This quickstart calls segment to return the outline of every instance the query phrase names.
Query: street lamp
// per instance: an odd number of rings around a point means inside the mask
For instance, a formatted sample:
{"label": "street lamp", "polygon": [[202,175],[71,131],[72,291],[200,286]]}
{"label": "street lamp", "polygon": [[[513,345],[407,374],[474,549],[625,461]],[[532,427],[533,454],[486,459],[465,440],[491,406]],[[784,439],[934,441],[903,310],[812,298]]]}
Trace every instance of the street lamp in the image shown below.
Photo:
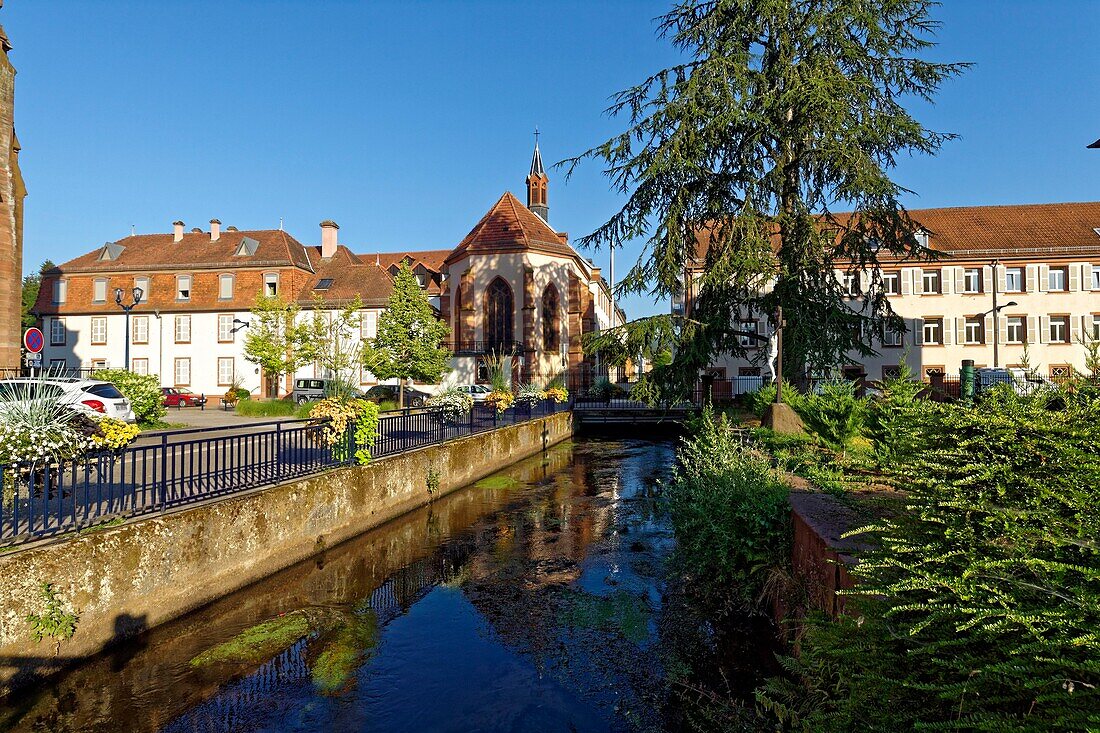
{"label": "street lamp", "polygon": [[122,308],[125,313],[125,328],[126,332],[125,339],[125,345],[124,368],[128,370],[131,368],[130,363],[130,342],[131,338],[130,325],[130,313],[141,301],[144,295],[143,289],[139,287],[135,287],[131,289],[132,302],[128,304],[123,303],[123,298],[124,292],[122,288],[116,288],[115,293],[115,301],[118,306]]}
{"label": "street lamp", "polygon": [[234,318],[232,322],[233,326],[230,331],[230,333],[234,334],[243,329],[250,327],[250,322],[245,321],[238,318]]}
{"label": "street lamp", "polygon": [[997,289],[998,277],[998,269],[1001,263],[996,259],[991,262],[992,274],[992,302],[993,308],[989,311],[982,313],[979,317],[983,318],[987,315],[993,315],[993,368],[999,368],[999,329],[997,319],[997,314],[1005,308],[1017,306],[1017,301],[1011,301],[1002,305],[998,305],[997,300],[998,293]]}

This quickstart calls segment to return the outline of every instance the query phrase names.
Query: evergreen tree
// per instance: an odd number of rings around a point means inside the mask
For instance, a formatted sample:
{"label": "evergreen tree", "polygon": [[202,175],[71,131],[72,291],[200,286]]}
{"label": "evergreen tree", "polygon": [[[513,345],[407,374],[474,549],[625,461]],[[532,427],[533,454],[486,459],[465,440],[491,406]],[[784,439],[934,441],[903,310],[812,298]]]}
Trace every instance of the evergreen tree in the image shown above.
{"label": "evergreen tree", "polygon": [[628,129],[566,163],[570,172],[584,159],[600,160],[617,191],[627,196],[626,204],[610,220],[580,241],[584,246],[614,246],[647,235],[644,252],[621,283],[619,290],[668,297],[680,294],[682,276],[702,244],[707,254],[690,317],[656,316],[607,331],[587,342],[587,349],[647,354],[669,342],[676,343],[674,362],[653,375],[670,383],[692,379],[716,352],[744,353],[738,332],[737,315],[767,314],[774,325],[776,307],[782,306],[786,322],[783,365],[794,374],[811,365],[835,365],[845,352],[871,352],[861,335],[885,326],[901,327],[876,276],[853,310],[833,270],[874,270],[881,256],[918,258],[930,256],[914,235],[918,228],[897,199],[905,190],[888,176],[898,155],[935,152],[951,135],[927,130],[902,106],[908,100],[930,100],[942,82],[967,66],[921,60],[938,25],[929,15],[933,0],[683,0],[661,19],[659,29],[687,58],[616,95],[609,113],[629,116]]}
{"label": "evergreen tree", "polygon": [[24,276],[22,283],[22,325],[24,329],[35,326],[39,318],[31,312],[37,301],[43,275],[56,266],[51,260],[47,259],[41,265],[36,273]]}
{"label": "evergreen tree", "polygon": [[403,388],[405,379],[433,382],[441,379],[451,354],[442,344],[448,333],[447,325],[439,320],[408,264],[403,262],[394,280],[394,287],[385,310],[378,319],[377,334],[364,349],[363,364],[381,380],[399,378],[399,405],[403,407]]}

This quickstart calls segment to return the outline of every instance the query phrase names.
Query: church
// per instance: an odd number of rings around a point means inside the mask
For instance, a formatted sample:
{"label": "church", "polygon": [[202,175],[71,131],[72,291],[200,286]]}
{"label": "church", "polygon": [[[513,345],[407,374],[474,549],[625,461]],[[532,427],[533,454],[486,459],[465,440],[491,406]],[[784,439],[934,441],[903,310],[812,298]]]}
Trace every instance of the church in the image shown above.
{"label": "church", "polygon": [[[525,382],[562,374],[574,380],[588,380],[595,366],[582,352],[582,335],[622,324],[626,320],[600,270],[571,246],[567,235],[550,226],[547,176],[537,141],[526,180],[526,204],[507,190],[452,248],[364,254],[340,242],[339,227],[333,220],[321,221],[318,245],[306,245],[284,230],[241,230],[212,218],[208,231],[176,221],[170,234],[135,234],[98,247],[45,273],[35,310],[46,334],[45,364],[57,369],[126,368],[138,373],[158,374],[162,385],[215,395],[238,383],[258,396],[273,397],[289,393],[295,377],[328,377],[313,365],[275,380],[244,359],[242,328],[246,328],[257,295],[274,295],[299,303],[306,318],[322,299],[322,307],[335,311],[359,298],[362,304],[360,338],[373,338],[401,262],[409,263],[439,317],[449,325],[452,365],[443,382],[453,384],[485,382],[489,359],[504,356],[512,357],[513,379]],[[128,315],[119,307],[113,294],[120,289],[128,301],[138,287],[143,297]],[[364,388],[377,382],[363,369],[358,380]]]}

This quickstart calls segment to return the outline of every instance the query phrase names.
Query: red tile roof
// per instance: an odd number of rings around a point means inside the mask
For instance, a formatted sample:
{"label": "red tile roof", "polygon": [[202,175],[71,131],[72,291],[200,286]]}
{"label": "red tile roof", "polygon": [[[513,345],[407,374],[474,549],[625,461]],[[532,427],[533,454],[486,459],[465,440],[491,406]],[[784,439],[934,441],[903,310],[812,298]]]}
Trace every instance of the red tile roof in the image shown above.
{"label": "red tile roof", "polygon": [[[209,233],[184,233],[181,241],[175,242],[173,234],[145,234],[126,237],[114,243],[122,248],[117,257],[109,260],[100,260],[103,246],[62,264],[57,268],[63,273],[171,269],[189,270],[246,267],[261,267],[294,266],[309,270],[311,266],[302,244],[283,230],[262,230],[240,231],[222,231],[219,240],[211,241]],[[254,254],[239,256],[235,254],[245,236],[259,243]]]}
{"label": "red tile roof", "polygon": [[580,255],[556,232],[544,221],[525,206],[510,192],[505,192],[445,260],[450,263],[468,254],[520,251],[534,251],[575,258],[580,262]]}

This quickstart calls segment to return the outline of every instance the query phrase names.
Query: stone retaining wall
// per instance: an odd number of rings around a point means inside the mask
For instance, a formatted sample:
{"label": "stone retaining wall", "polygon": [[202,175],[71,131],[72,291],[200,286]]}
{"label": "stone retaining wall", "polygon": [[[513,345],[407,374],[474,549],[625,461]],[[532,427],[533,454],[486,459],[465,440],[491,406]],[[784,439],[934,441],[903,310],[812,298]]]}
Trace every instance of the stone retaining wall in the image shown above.
{"label": "stone retaining wall", "polygon": [[[367,466],[338,469],[311,478],[85,534],[0,557],[0,697],[33,678],[98,652],[110,643],[172,619],[429,502],[429,476],[438,476],[437,496],[453,491],[572,436],[572,413],[563,413],[379,460]],[[38,588],[42,582],[51,582],[60,595],[81,616],[76,634],[54,655],[53,641],[33,642],[25,616],[44,611]]]}

